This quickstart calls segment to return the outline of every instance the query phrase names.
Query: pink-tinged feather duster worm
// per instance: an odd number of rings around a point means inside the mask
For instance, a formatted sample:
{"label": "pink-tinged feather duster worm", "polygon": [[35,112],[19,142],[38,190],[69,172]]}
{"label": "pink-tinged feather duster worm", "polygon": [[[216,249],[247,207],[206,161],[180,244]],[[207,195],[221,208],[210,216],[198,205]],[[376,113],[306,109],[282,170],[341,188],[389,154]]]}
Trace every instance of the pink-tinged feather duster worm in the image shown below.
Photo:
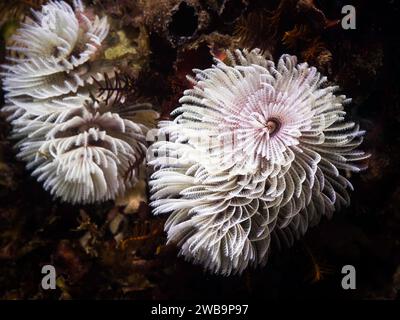
{"label": "pink-tinged feather duster worm", "polygon": [[363,168],[357,162],[369,156],[355,149],[361,144],[363,133],[355,123],[346,121],[343,105],[349,101],[345,96],[335,94],[337,87],[325,85],[326,79],[314,68],[304,63],[298,64],[295,56],[283,55],[276,64],[262,55],[257,49],[250,52],[236,50],[230,57],[230,64],[217,60],[216,65],[207,70],[194,70],[197,76],[192,80],[194,87],[186,91],[180,100],[181,106],[173,113],[178,116],[172,121],[160,122],[160,133],[169,136],[168,142],[159,141],[152,146],[157,155],[151,162],[156,170],[150,183],[155,214],[170,213],[166,226],[169,241],[177,243],[186,258],[202,265],[212,272],[228,275],[241,272],[250,264],[265,264],[268,256],[271,239],[292,243],[294,239],[305,233],[308,227],[317,224],[322,216],[330,217],[336,208],[349,203],[348,188],[352,188],[351,183],[340,173],[344,171],[358,171]]}

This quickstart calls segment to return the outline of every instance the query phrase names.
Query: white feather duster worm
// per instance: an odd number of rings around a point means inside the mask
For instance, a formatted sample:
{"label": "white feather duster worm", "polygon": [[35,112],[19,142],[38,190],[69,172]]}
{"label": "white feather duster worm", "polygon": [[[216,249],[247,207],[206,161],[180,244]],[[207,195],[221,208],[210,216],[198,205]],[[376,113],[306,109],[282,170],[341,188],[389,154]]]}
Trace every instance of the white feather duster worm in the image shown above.
{"label": "white feather duster worm", "polygon": [[305,233],[308,227],[319,222],[321,216],[331,216],[335,209],[350,202],[347,188],[351,186],[350,182],[340,174],[339,170],[358,171],[362,168],[354,163],[367,158],[366,153],[354,149],[362,142],[363,131],[352,122],[345,121],[343,104],[349,101],[345,96],[334,95],[337,87],[323,85],[326,81],[314,67],[309,67],[306,63],[298,64],[295,56],[283,55],[276,65],[262,55],[257,48],[250,52],[237,50],[234,55],[230,55],[230,66],[218,60],[216,66],[205,70],[194,70],[197,78],[193,79],[194,88],[186,91],[180,101],[181,105],[175,112],[177,116],[174,121],[162,122],[160,132],[169,135],[169,142],[157,142],[153,147],[157,156],[151,163],[159,170],[154,173],[151,181],[154,213],[171,213],[166,226],[169,240],[178,243],[185,257],[203,265],[211,271],[227,275],[241,272],[250,264],[265,264],[271,237],[291,243],[297,237]]}
{"label": "white feather duster worm", "polygon": [[65,2],[50,1],[38,12],[34,12],[35,20],[28,20],[17,32],[13,39],[9,64],[3,66],[3,88],[6,92],[6,105],[3,109],[8,115],[13,127],[13,137],[18,139],[19,157],[27,162],[27,166],[47,190],[64,201],[75,203],[90,203],[112,199],[121,194],[136,182],[137,169],[144,159],[147,127],[136,122],[144,113],[154,115],[147,104],[121,107],[114,106],[113,97],[96,100],[91,97],[98,84],[106,81],[112,82],[116,68],[111,62],[102,58],[102,43],[109,31],[109,25],[106,17],[100,18],[85,10],[80,1],[75,1],[74,9]]}

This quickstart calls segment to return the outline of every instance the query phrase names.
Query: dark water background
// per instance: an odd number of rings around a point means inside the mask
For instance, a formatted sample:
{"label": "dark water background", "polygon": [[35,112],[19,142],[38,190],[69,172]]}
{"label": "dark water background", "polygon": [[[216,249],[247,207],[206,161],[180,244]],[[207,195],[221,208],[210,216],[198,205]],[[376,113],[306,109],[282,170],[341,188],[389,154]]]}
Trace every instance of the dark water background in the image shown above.
{"label": "dark water background", "polygon": [[[201,268],[176,257],[177,249],[165,245],[165,236],[162,231],[163,218],[153,218],[144,203],[138,214],[127,216],[126,239],[147,232],[156,234],[144,240],[133,240],[128,250],[118,249],[108,227],[112,214],[124,211],[111,203],[95,206],[70,206],[54,201],[24,169],[24,164],[15,160],[15,152],[8,138],[10,127],[3,118],[0,123],[0,298],[9,299],[109,298],[113,299],[210,298],[244,298],[305,299],[309,298],[372,299],[398,299],[400,284],[400,165],[399,129],[400,125],[399,3],[395,1],[314,1],[330,22],[340,18],[342,5],[352,3],[356,8],[356,30],[344,30],[337,26],[326,28],[319,11],[302,5],[308,1],[242,1],[238,0],[192,1],[147,1],[154,4],[145,10],[133,1],[104,1],[93,1],[93,5],[122,23],[124,30],[136,30],[142,26],[147,27],[149,43],[148,62],[137,77],[137,91],[158,106],[165,118],[176,105],[180,94],[187,84],[183,76],[195,67],[204,68],[211,64],[210,46],[215,53],[226,46],[233,46],[238,37],[236,31],[240,22],[251,14],[282,7],[277,24],[272,26],[268,14],[254,18],[254,25],[243,23],[248,31],[238,45],[269,48],[275,59],[283,53],[296,54],[299,58],[306,57],[353,99],[353,103],[346,107],[349,116],[360,123],[367,133],[363,148],[372,154],[367,171],[351,176],[354,187],[351,206],[335,214],[330,221],[324,220],[291,248],[273,252],[266,267],[246,270],[242,276],[220,277],[204,273]],[[59,272],[57,291],[40,290],[41,266],[50,262]],[[346,290],[341,287],[341,267],[350,264],[357,269],[357,290]],[[296,24],[309,26],[311,32],[294,40],[295,46],[281,40]],[[97,237],[91,253],[85,252],[78,240],[90,229]],[[332,55],[326,62],[322,53],[326,48]],[[76,230],[85,220],[87,229]],[[4,38],[0,58],[4,62]],[[21,1],[24,6],[35,1]]]}

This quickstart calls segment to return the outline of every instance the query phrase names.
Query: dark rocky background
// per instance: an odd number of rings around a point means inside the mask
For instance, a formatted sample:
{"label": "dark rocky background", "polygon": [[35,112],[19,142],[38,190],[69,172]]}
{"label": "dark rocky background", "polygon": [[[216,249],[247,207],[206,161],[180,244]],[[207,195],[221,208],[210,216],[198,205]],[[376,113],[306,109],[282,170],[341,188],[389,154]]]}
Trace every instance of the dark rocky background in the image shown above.
{"label": "dark rocky background", "polygon": [[[276,59],[283,53],[291,53],[317,67],[348,96],[353,98],[353,103],[347,107],[349,116],[359,122],[367,132],[364,149],[371,153],[368,170],[350,178],[355,186],[350,207],[336,214],[330,221],[324,220],[291,248],[273,252],[267,267],[247,270],[242,276],[223,277],[211,275],[177,257],[177,249],[170,245],[166,246],[163,230],[164,217],[152,217],[144,197],[134,193],[125,202],[88,206],[71,206],[53,200],[15,158],[15,151],[9,138],[10,127],[2,117],[0,124],[0,299],[174,299],[207,298],[306,299],[310,298],[369,299],[398,299],[400,295],[400,161],[399,128],[400,124],[399,3],[394,1],[273,0],[94,0],[89,3],[96,11],[110,16],[113,27],[108,45],[119,50],[129,49],[129,72],[134,80],[134,92],[142,99],[152,102],[161,112],[163,118],[167,118],[188,83],[184,78],[192,69],[209,67],[213,56],[224,58],[224,49],[240,47],[268,49]],[[39,8],[43,0],[2,1],[0,5],[1,43],[0,61],[4,62],[5,42],[31,8]],[[57,269],[57,290],[41,290],[41,266],[52,263]],[[348,264],[355,265],[357,272],[357,289],[344,291],[341,287],[341,267]],[[341,9],[346,3],[356,6],[356,30],[343,30],[340,25]],[[114,30],[123,31],[124,38]]]}

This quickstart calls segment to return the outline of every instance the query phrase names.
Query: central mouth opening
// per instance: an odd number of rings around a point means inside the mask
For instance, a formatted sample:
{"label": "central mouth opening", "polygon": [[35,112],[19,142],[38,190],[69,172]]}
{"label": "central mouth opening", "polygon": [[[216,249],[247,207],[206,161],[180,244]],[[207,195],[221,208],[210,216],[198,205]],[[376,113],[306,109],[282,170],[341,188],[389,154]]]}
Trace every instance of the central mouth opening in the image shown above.
{"label": "central mouth opening", "polygon": [[268,119],[265,126],[268,131],[270,136],[272,136],[276,134],[279,130],[281,126],[281,122],[276,118],[271,118],[269,119]]}

